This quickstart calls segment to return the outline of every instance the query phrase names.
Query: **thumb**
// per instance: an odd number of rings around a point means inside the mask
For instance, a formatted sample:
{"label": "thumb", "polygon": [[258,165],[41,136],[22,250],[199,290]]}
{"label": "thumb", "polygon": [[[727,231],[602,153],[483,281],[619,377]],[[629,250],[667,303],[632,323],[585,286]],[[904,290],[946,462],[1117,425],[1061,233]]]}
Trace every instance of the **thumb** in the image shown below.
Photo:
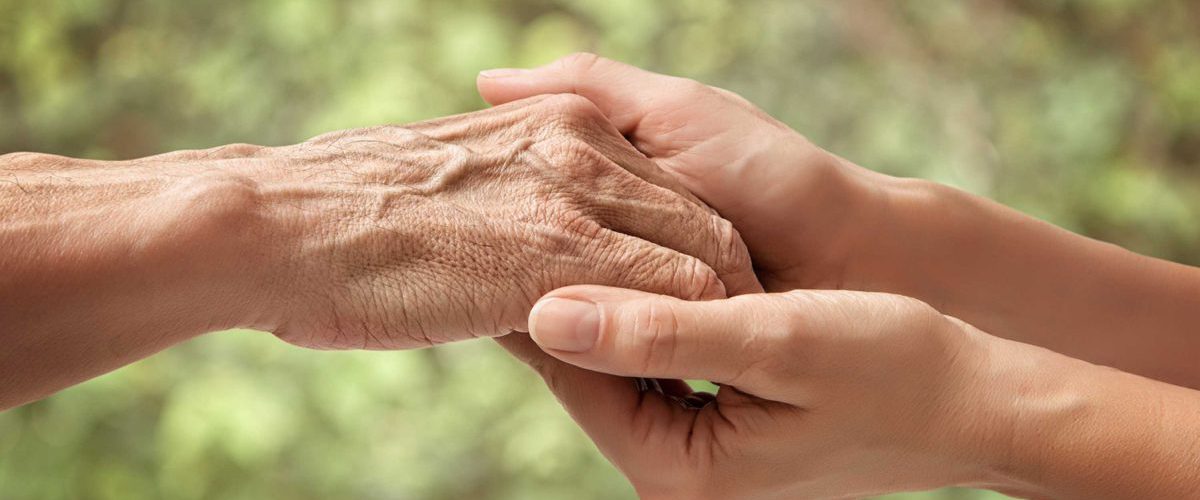
{"label": "thumb", "polygon": [[591,100],[623,135],[631,133],[646,115],[654,109],[657,101],[678,94],[680,87],[689,84],[689,80],[654,73],[588,53],[575,53],[541,67],[532,69],[494,69],[481,72],[477,78],[477,87],[482,98],[490,104],[496,105],[541,94],[573,93]]}
{"label": "thumb", "polygon": [[623,376],[676,379],[704,379],[735,386],[744,391],[765,396],[761,391],[771,392],[771,383],[759,368],[772,352],[786,329],[785,307],[780,307],[778,296],[765,294],[744,295],[724,300],[690,302],[671,297],[624,289],[590,285],[560,288],[543,297],[532,309],[529,320],[530,337],[547,353],[568,363],[587,369]]}

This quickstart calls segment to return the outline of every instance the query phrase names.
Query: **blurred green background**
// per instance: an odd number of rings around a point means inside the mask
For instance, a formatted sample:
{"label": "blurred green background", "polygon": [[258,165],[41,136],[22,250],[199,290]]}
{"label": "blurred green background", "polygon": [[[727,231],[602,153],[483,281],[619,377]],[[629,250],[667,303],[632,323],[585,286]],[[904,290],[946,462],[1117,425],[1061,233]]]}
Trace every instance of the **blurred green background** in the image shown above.
{"label": "blurred green background", "polygon": [[[1193,1],[1103,0],[795,2],[791,1],[375,0],[219,0],[196,2],[157,0],[0,0],[0,153],[29,150],[106,159],[130,158],[180,148],[204,148],[231,142],[289,144],[332,129],[417,120],[482,108],[473,88],[475,72],[489,67],[536,65],[576,50],[593,51],[662,72],[689,76],[739,92],[815,141],[865,166],[896,174],[930,178],[988,196],[1076,231],[1169,259],[1200,265],[1200,29],[1200,4]],[[197,340],[31,405],[0,414],[0,499],[270,498],[628,498],[633,492],[565,416],[536,379],[486,340],[409,353],[307,352],[254,332],[229,332]],[[1000,496],[963,489],[895,498],[986,498]]]}

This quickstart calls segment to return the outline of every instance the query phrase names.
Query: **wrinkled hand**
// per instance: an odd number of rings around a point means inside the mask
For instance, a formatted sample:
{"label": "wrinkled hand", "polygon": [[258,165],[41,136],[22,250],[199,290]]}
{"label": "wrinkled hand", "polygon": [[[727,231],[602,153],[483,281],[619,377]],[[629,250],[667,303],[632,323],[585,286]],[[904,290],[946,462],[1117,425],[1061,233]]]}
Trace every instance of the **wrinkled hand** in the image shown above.
{"label": "wrinkled hand", "polygon": [[[997,340],[914,300],[895,295],[838,291],[797,291],[781,294],[751,294],[715,301],[689,302],[642,292],[595,286],[574,286],[554,291],[537,303],[530,317],[531,332],[500,338],[502,345],[536,369],[569,412],[610,460],[627,476],[643,498],[851,498],[879,493],[988,482],[992,457],[1003,455],[1006,445],[1005,423],[987,411],[991,395],[1007,409],[1022,398],[985,381],[989,357]],[[722,385],[716,395],[693,393],[679,380],[663,381],[669,397],[638,391],[623,376],[711,380]]]}
{"label": "wrinkled hand", "polygon": [[251,151],[252,158],[276,173],[258,186],[259,202],[285,229],[272,236],[290,253],[287,268],[272,270],[277,291],[268,317],[257,321],[290,343],[319,348],[407,348],[523,330],[528,309],[540,295],[563,285],[583,283],[618,285],[692,299],[720,297],[757,288],[746,251],[735,230],[633,149],[586,99],[567,95],[531,99],[483,111],[406,126],[388,126],[327,134],[295,146]]}
{"label": "wrinkled hand", "polygon": [[656,74],[589,54],[576,54],[532,70],[508,69],[484,71],[476,82],[482,97],[493,105],[540,94],[572,92],[590,99],[639,150],[690,190],[735,224],[748,246],[763,284],[769,292],[799,288],[834,288],[859,278],[846,272],[855,264],[847,259],[875,223],[866,207],[873,207],[873,186],[886,178],[848,163],[816,146],[737,95],[687,79]]}

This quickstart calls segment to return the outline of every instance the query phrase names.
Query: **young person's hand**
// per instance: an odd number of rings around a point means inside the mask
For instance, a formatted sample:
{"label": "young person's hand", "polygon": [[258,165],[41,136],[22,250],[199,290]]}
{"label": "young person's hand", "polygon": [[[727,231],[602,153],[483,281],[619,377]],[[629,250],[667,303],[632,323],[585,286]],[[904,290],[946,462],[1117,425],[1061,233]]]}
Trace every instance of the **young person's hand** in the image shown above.
{"label": "young person's hand", "polygon": [[1200,387],[1200,365],[1194,362],[1200,346],[1200,269],[1148,258],[1071,233],[975,196],[930,182],[892,177],[866,170],[820,148],[733,93],[686,79],[656,74],[589,54],[576,54],[539,68],[484,71],[476,82],[482,97],[493,105],[543,93],[574,93],[591,99],[633,145],[733,223],[748,246],[760,281],[769,292],[806,288],[876,291],[914,297],[996,335],[1040,345],[1080,358],[1188,386]]}
{"label": "young person's hand", "polygon": [[[1036,347],[993,337],[913,299],[889,294],[839,291],[797,291],[694,302],[629,290],[583,285],[556,290],[539,301],[529,317],[530,335],[515,334],[499,339],[506,348],[535,368],[572,416],[645,498],[732,499],[846,498],[957,485],[991,488],[1022,496],[1058,498],[1191,498],[1200,492],[1200,436],[1194,420],[1200,413],[1200,393],[1085,363]],[[623,376],[660,378],[667,395],[639,391]],[[706,379],[721,385],[716,395],[694,393],[678,379]]]}

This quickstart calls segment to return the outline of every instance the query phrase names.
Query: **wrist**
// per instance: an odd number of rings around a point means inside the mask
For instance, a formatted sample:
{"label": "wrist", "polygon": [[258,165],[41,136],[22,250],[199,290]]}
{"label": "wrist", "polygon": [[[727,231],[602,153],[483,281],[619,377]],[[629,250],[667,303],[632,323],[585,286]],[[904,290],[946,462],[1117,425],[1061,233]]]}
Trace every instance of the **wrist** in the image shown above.
{"label": "wrist", "polygon": [[261,188],[267,170],[259,167],[252,158],[218,161],[190,160],[181,168],[175,162],[162,190],[154,197],[145,201],[144,211],[148,216],[147,231],[153,243],[146,246],[151,264],[164,288],[178,296],[185,309],[178,312],[195,319],[188,330],[198,333],[241,327],[250,328],[269,328],[264,306],[272,302],[275,291],[270,288],[280,282],[273,272],[280,268],[280,252],[272,244],[276,230],[263,199]]}
{"label": "wrist", "polygon": [[881,220],[881,182],[891,178],[857,166],[813,144],[800,134],[789,130],[775,134],[764,134],[760,140],[768,142],[750,162],[756,167],[723,180],[721,185],[738,186],[739,203],[714,204],[739,230],[751,251],[760,279],[768,291],[784,291],[798,288],[821,289],[867,289],[846,287],[846,272],[860,246],[869,239],[875,225]]}
{"label": "wrist", "polygon": [[838,222],[843,226],[835,253],[841,256],[841,262],[836,263],[842,274],[837,277],[839,288],[901,294],[915,297],[932,304],[936,303],[927,297],[910,293],[908,268],[912,266],[911,259],[912,252],[906,247],[916,243],[911,239],[914,232],[928,231],[923,226],[923,213],[937,211],[940,185],[920,179],[896,177],[868,170],[849,161],[835,156],[842,201],[850,208],[848,215]]}
{"label": "wrist", "polygon": [[1024,352],[999,365],[994,373],[992,408],[1002,416],[1007,432],[1001,441],[991,443],[1003,453],[993,454],[986,486],[1016,496],[1047,498],[1191,498],[1197,493],[1200,434],[1193,424],[1200,399],[1195,391],[1082,361],[1036,347],[999,339],[996,341],[1024,348]]}
{"label": "wrist", "polygon": [[993,337],[968,326],[963,329],[978,356],[972,373],[961,375],[964,388],[957,406],[964,409],[962,416],[954,427],[958,438],[954,440],[959,459],[969,466],[969,472],[961,477],[956,486],[983,488],[1015,494],[1029,495],[1033,493],[1022,470],[1020,454],[1024,451],[1023,424],[1029,410],[1050,411],[1038,405],[1056,391],[1045,386],[1053,383],[1056,379],[1043,377],[1039,373],[1043,368],[1038,362],[1020,352],[1024,346]]}
{"label": "wrist", "polygon": [[1009,469],[1017,416],[1008,402],[1015,400],[1012,388],[1020,386],[1024,374],[1017,365],[1023,365],[1023,358],[1015,357],[1014,347],[952,316],[942,316],[945,321],[935,330],[944,338],[936,343],[946,345],[941,351],[941,360],[930,363],[928,370],[935,374],[925,388],[933,398],[924,418],[926,432],[919,433],[913,445],[917,456],[934,457],[925,471],[923,488],[966,487],[1001,489],[1010,486],[1009,476],[1005,472]]}
{"label": "wrist", "polygon": [[1111,410],[1105,408],[1104,388],[1097,385],[1097,380],[1116,372],[1037,347],[992,336],[975,330],[985,355],[978,371],[970,382],[963,405],[970,408],[971,414],[961,427],[965,432],[963,455],[975,465],[973,475],[960,486],[985,488],[1020,497],[1056,497],[1051,474],[1065,466],[1053,456],[1058,453],[1068,458],[1093,451],[1084,448],[1072,449],[1071,438],[1061,439],[1075,429],[1086,428],[1097,424],[1092,419],[1097,413]]}
{"label": "wrist", "polygon": [[863,189],[863,208],[853,245],[846,252],[844,288],[893,293],[914,297],[932,305],[943,312],[967,319],[973,324],[979,324],[976,316],[964,313],[956,304],[963,294],[962,285],[970,282],[972,266],[972,247],[985,244],[979,229],[988,227],[986,207],[980,205],[977,198],[953,188],[921,179],[893,177],[873,172],[860,175],[860,183],[870,186]]}

